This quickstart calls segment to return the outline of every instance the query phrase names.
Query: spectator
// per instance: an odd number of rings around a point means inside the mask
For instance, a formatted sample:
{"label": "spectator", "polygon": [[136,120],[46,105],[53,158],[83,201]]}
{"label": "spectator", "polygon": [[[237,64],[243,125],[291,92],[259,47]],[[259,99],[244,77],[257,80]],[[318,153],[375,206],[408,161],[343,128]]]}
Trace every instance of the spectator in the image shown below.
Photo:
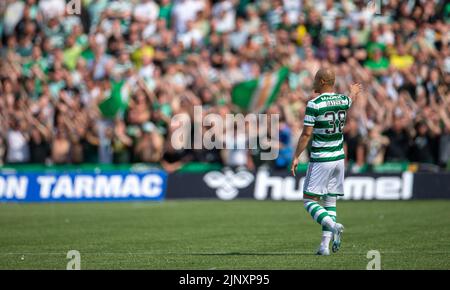
{"label": "spectator", "polygon": [[7,133],[6,138],[7,149],[6,162],[12,164],[25,163],[30,161],[30,149],[28,144],[29,138],[27,124],[22,118],[12,120],[10,128]]}
{"label": "spectator", "polygon": [[247,40],[248,36],[248,32],[245,28],[245,20],[241,18],[238,18],[236,22],[236,29],[230,34],[229,39],[231,48],[235,51],[237,51],[244,45]]}
{"label": "spectator", "polygon": [[114,134],[112,143],[113,155],[113,163],[117,164],[126,163],[130,163],[131,161],[130,149],[133,145],[133,141],[131,137],[127,135],[126,129],[126,125],[123,120],[119,118],[115,120],[114,129]]}
{"label": "spectator", "polygon": [[358,131],[358,123],[353,117],[347,120],[345,128],[344,137],[345,142],[344,147],[346,154],[347,160],[352,163],[352,170],[356,172],[364,165],[365,158],[364,157],[364,150],[363,141]]}
{"label": "spectator", "polygon": [[228,0],[220,0],[212,6],[212,23],[215,27],[215,30],[219,33],[228,33],[234,30],[235,26],[235,17],[236,15],[234,6],[232,1]]}
{"label": "spectator", "polygon": [[225,139],[225,146],[226,150],[223,150],[222,157],[224,161],[224,165],[234,168],[253,168],[253,164],[250,152],[247,148],[248,141],[247,137],[242,129],[237,127],[237,124],[230,125],[235,127],[233,128],[228,128],[228,130],[233,130],[234,134],[233,136],[227,134],[227,139]]}
{"label": "spectator", "polygon": [[410,154],[411,156],[411,160],[422,163],[434,163],[434,158],[433,153],[436,140],[430,133],[427,126],[425,122],[418,122],[415,127],[416,135],[413,140],[413,145],[412,145]]}
{"label": "spectator", "polygon": [[406,53],[406,49],[404,45],[400,43],[397,47],[397,53],[391,55],[390,63],[391,63],[393,68],[401,70],[405,69],[409,69],[414,63],[414,58]]}
{"label": "spectator", "polygon": [[408,150],[410,147],[411,140],[410,136],[405,127],[405,119],[397,115],[394,119],[393,126],[384,132],[384,135],[388,137],[390,141],[386,151],[385,161],[408,161]]}
{"label": "spectator", "polygon": [[43,116],[32,116],[28,115],[29,121],[27,122],[31,123],[31,131],[29,143],[30,151],[30,162],[38,164],[45,164],[49,155],[50,149],[50,144],[51,132],[45,123],[37,118],[43,119]]}
{"label": "spectator", "polygon": [[176,32],[181,33],[185,32],[187,21],[194,21],[199,11],[207,9],[206,1],[202,0],[180,0],[175,2],[173,9],[173,16],[175,24]]}
{"label": "spectator", "polygon": [[157,130],[156,126],[150,122],[143,125],[143,134],[139,140],[135,148],[135,158],[140,162],[151,163],[155,163],[160,161],[162,156],[163,151],[163,139]]}
{"label": "spectator", "polygon": [[372,71],[376,76],[381,76],[386,74],[389,67],[389,61],[385,56],[384,58],[383,53],[381,49],[377,47],[378,48],[374,48],[372,54],[373,54],[365,63],[365,67],[366,67]]}
{"label": "spectator", "polygon": [[366,156],[366,163],[370,166],[375,166],[380,165],[384,162],[384,158],[386,149],[390,142],[389,138],[381,134],[380,125],[373,125],[369,130],[368,135],[364,142],[365,146]]}

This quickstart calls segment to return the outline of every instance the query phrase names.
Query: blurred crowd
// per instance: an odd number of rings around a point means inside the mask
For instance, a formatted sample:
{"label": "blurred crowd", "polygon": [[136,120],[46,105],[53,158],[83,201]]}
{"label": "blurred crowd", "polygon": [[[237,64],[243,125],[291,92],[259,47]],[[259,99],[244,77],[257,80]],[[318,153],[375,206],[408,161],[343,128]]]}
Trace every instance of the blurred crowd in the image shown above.
{"label": "blurred crowd", "polygon": [[[80,12],[75,0],[67,6],[65,0],[2,0],[0,4],[0,68],[0,163],[12,164],[21,163],[63,164],[94,163],[158,163],[171,173],[190,161],[215,162],[230,166],[242,166],[252,169],[261,163],[255,150],[181,150],[174,147],[171,136],[178,126],[170,121],[175,114],[193,115],[193,106],[201,105],[205,114],[213,112],[223,115],[235,111],[231,98],[231,89],[235,83],[256,78],[265,73],[288,65],[290,73],[276,101],[267,111],[271,114],[280,114],[280,156],[269,165],[283,168],[289,165],[292,153],[302,127],[305,104],[313,96],[312,83],[315,72],[321,67],[333,67],[336,73],[336,91],[346,93],[353,82],[361,82],[365,92],[349,112],[345,133],[345,148],[350,167],[356,171],[364,165],[374,166],[388,162],[419,162],[445,167],[450,159],[450,53],[448,44],[450,37],[450,3],[444,0],[375,1],[285,0],[79,0]],[[103,118],[97,105],[109,96],[114,82],[123,82],[122,92],[129,106],[112,119]],[[308,154],[302,154],[302,161],[308,161]]]}

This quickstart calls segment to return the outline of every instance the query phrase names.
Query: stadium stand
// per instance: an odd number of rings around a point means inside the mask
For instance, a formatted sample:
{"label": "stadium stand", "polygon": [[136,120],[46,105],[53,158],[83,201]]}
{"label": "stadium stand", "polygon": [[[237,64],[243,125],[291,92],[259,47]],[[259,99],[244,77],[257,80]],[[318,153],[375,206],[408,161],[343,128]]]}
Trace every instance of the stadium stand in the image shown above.
{"label": "stadium stand", "polygon": [[[53,165],[94,163],[107,164],[148,163],[160,164],[167,172],[174,172],[188,162],[201,162],[239,165],[252,169],[260,165],[253,152],[224,152],[220,150],[175,150],[170,142],[171,118],[177,114],[193,115],[193,106],[201,104],[205,113],[214,112],[223,115],[234,111],[231,95],[233,86],[284,66],[289,67],[289,74],[269,112],[281,114],[280,135],[282,154],[268,166],[283,168],[289,165],[293,149],[301,130],[305,104],[312,95],[312,79],[319,66],[332,66],[336,72],[337,91],[346,93],[353,82],[363,83],[366,93],[352,109],[348,117],[345,135],[349,171],[357,172],[390,163],[418,162],[426,170],[442,170],[450,165],[450,65],[449,36],[450,4],[446,1],[380,1],[381,7],[366,6],[366,1],[254,0],[231,1],[181,0],[177,1],[81,0],[81,14],[73,14],[64,0],[6,0],[0,2],[0,163],[11,165],[31,163]],[[127,103],[113,118],[105,118],[98,105],[115,91],[119,83],[119,96]],[[308,157],[305,153],[302,160],[307,163]]]}

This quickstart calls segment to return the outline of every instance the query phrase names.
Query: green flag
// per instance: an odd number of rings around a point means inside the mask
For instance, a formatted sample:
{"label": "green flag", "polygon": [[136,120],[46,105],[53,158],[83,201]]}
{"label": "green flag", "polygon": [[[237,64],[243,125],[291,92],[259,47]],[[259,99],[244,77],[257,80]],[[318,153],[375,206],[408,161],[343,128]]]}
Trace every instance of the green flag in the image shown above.
{"label": "green flag", "polygon": [[268,108],[276,99],[283,81],[287,78],[289,71],[287,67],[281,67],[278,71],[270,73],[266,73],[257,79],[252,80],[239,83],[234,86],[232,90],[232,103],[248,112],[255,112],[257,113],[262,112]]}
{"label": "green flag", "polygon": [[124,86],[124,80],[119,82],[112,82],[110,96],[101,102],[98,106],[102,114],[106,118],[114,118],[118,112],[123,111],[127,108],[128,104],[128,94]]}

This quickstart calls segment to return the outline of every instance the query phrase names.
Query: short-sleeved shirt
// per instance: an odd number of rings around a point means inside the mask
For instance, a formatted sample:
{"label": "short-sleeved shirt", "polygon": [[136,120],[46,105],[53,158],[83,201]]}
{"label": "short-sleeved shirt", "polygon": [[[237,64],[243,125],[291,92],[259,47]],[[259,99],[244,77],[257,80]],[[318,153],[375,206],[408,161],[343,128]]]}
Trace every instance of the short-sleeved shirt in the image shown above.
{"label": "short-sleeved shirt", "polygon": [[347,112],[353,101],[347,96],[342,94],[332,93],[325,93],[309,101],[306,108],[304,120],[304,126],[313,126],[313,138],[310,158],[310,162],[323,162],[340,160],[345,158],[343,147],[343,130],[345,123]]}

